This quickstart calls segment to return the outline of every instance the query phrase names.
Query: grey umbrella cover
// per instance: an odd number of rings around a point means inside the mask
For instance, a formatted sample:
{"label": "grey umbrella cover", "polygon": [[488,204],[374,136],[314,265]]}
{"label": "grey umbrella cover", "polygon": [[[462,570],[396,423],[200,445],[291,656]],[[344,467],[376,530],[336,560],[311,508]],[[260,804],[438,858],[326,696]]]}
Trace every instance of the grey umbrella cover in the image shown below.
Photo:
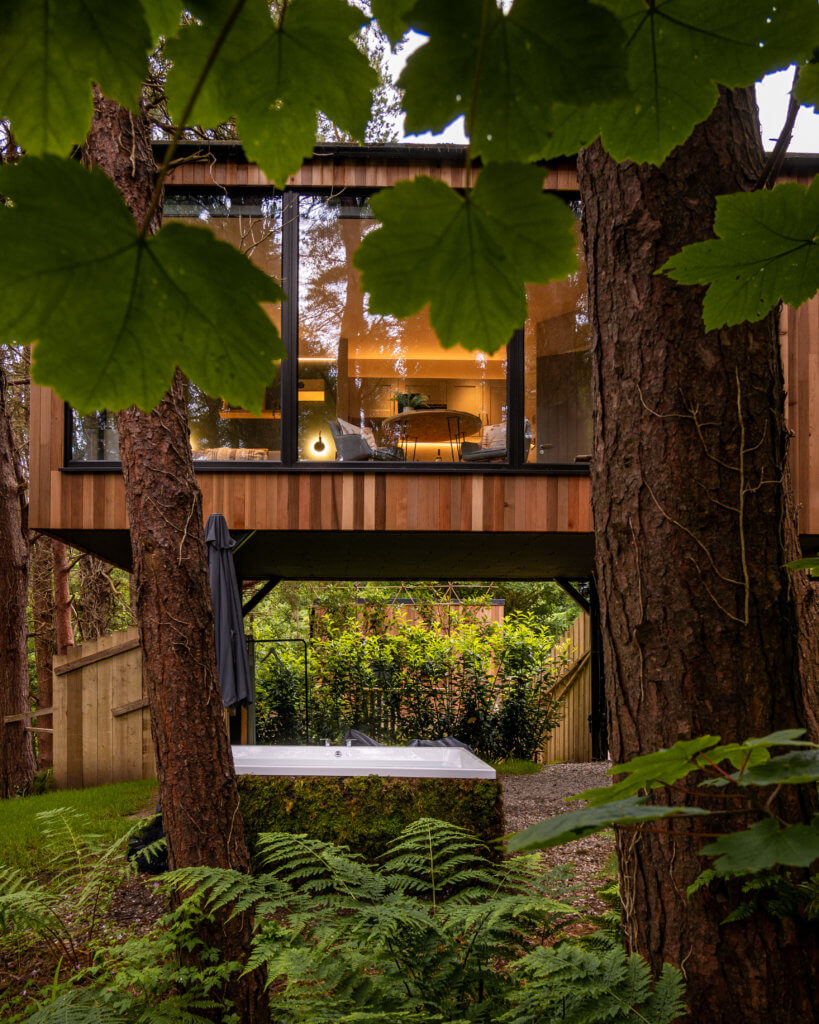
{"label": "grey umbrella cover", "polygon": [[225,707],[252,704],[252,695],[248,655],[245,639],[240,596],[235,568],[231,551],[235,544],[229,533],[224,515],[213,513],[208,518],[205,533],[215,629],[215,645],[218,677]]}

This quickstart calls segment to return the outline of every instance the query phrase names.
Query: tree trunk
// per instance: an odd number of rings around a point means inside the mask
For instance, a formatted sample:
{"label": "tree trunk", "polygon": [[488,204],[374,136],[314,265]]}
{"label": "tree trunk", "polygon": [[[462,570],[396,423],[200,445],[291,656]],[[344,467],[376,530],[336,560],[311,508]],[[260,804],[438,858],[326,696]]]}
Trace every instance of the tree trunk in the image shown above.
{"label": "tree trunk", "polygon": [[[30,550],[31,600],[33,616],[35,662],[37,677],[37,709],[53,706],[53,658],[56,648],[55,607],[53,581],[53,552],[51,539],[43,534],[34,534]],[[40,769],[53,767],[53,735],[41,732],[38,736],[38,765]],[[38,728],[53,728],[53,715],[38,717]]]}
{"label": "tree trunk", "polygon": [[[787,468],[783,378],[776,318],[705,334],[701,316],[702,290],[678,286],[653,271],[685,244],[710,237],[716,195],[752,188],[763,161],[752,92],[723,93],[714,114],[660,168],[613,161],[597,143],[581,154],[579,165],[592,323],[595,424],[592,497],[612,755],[616,763],[707,732],[732,740],[810,724],[806,708],[816,684],[819,635],[815,592],[782,566],[798,552]],[[686,900],[685,889],[701,870],[698,831],[714,828],[706,818],[673,824],[673,835],[622,832],[618,838],[625,929],[629,946],[646,955],[657,969],[664,959],[684,969],[691,1020],[705,1024],[791,1024],[815,1020],[819,956],[816,929],[792,917],[777,920],[762,911],[741,922],[720,926],[731,905],[728,890],[709,888]],[[805,808],[783,804],[782,813],[794,820]],[[663,800],[687,799],[665,790]]]}
{"label": "tree trunk", "polygon": [[35,764],[30,719],[6,723],[6,716],[24,714],[30,711],[30,694],[27,649],[28,548],[25,484],[17,458],[7,399],[5,369],[0,363],[0,608],[3,612],[0,616],[0,799],[27,790],[35,773]]}
{"label": "tree trunk", "polygon": [[70,578],[70,569],[66,545],[58,541],[52,541],[56,642],[56,653],[60,655],[67,653],[68,648],[74,645],[74,634],[71,613]]}
{"label": "tree trunk", "polygon": [[106,635],[110,631],[111,621],[114,609],[114,595],[111,581],[108,574],[108,564],[104,560],[89,554],[82,557],[78,563],[79,575],[79,591],[75,606],[80,633],[83,643]]}
{"label": "tree trunk", "polygon": [[[170,390],[151,414],[133,408],[119,413],[117,418],[136,585],[139,626],[164,822],[171,867],[205,865],[249,871],[249,860],[216,668],[214,630],[204,537],[202,503],[193,468],[181,376],[178,372]],[[83,152],[86,163],[101,167],[114,182],[139,223],[147,210],[156,177],[147,123],[96,92],[94,121]],[[204,938],[227,959],[247,960],[251,925],[245,914],[232,919],[220,914]],[[263,974],[258,971],[231,984],[230,995],[243,1022],[269,1021]]]}

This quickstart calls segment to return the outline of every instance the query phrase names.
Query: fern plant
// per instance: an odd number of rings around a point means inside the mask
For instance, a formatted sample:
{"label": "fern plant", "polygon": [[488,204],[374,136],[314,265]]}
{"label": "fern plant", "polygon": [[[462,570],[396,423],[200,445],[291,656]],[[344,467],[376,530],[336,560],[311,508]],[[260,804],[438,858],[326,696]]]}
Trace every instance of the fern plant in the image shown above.
{"label": "fern plant", "polygon": [[[268,834],[261,839],[262,871],[255,876],[204,867],[182,869],[164,876],[162,884],[176,895],[176,905],[150,934],[111,946],[90,942],[85,963],[68,982],[58,980],[25,1019],[31,1024],[197,1024],[207,1019],[233,1020],[224,998],[225,982],[239,970],[267,969],[272,1018],[281,1024],[409,1024],[553,1021],[667,1024],[680,1012],[682,984],[678,973],[668,966],[654,986],[647,966],[638,956],[627,957],[616,944],[593,950],[565,937],[565,926],[581,917],[570,904],[571,888],[565,870],[544,872],[537,854],[499,862],[467,829],[424,818],[407,827],[376,866],[329,843],[290,834]],[[202,921],[224,908],[252,915],[256,928],[248,964],[222,963],[218,951],[202,944]],[[12,875],[0,905],[0,921],[29,928],[49,923],[55,897]],[[92,908],[103,905],[85,894],[95,870],[84,867],[85,880],[73,876],[75,890]]]}
{"label": "fern plant", "polygon": [[[229,906],[254,910],[257,926],[253,955],[246,969],[266,967],[274,1019],[285,1024],[356,1021],[378,1024],[395,1021],[496,1021],[516,1012],[524,1019],[529,1010],[521,985],[538,985],[547,1008],[560,980],[547,983],[547,969],[531,956],[545,942],[560,942],[559,949],[574,949],[572,942],[560,941],[566,924],[579,916],[567,901],[569,894],[565,871],[544,872],[539,857],[519,857],[499,864],[468,830],[442,822],[423,818],[405,829],[376,867],[330,844],[300,836],[268,834],[261,841],[266,872],[253,880],[228,872],[199,868],[176,873],[176,881],[204,900],[210,909]],[[583,993],[582,965],[590,977],[611,976],[612,1000],[621,999],[627,1011],[643,1002],[656,1017],[643,1016],[654,1024],[665,1024],[674,1018],[661,1008],[675,1005],[665,994],[673,979],[679,993],[681,984],[672,970],[652,992],[648,967],[638,958],[627,960],[620,949],[605,948],[602,952],[583,950],[564,995],[576,984]]]}
{"label": "fern plant", "polygon": [[650,969],[643,959],[635,954],[628,957],[620,947],[601,953],[567,944],[555,948],[537,948],[516,965],[523,983],[512,995],[514,1007],[500,1018],[502,1024],[549,1024],[561,1022],[576,1024],[635,1024],[670,1024],[684,1012],[682,975],[667,963],[653,987]]}

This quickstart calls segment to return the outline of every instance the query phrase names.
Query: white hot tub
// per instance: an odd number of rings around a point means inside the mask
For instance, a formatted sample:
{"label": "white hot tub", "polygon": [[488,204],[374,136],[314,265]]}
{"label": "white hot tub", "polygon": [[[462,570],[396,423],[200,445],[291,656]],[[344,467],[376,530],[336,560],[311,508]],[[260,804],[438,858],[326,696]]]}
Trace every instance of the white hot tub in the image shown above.
{"label": "white hot tub", "polygon": [[369,775],[417,778],[459,778],[496,779],[496,770],[465,749],[450,747],[256,746],[232,746],[236,774],[300,776],[364,776]]}

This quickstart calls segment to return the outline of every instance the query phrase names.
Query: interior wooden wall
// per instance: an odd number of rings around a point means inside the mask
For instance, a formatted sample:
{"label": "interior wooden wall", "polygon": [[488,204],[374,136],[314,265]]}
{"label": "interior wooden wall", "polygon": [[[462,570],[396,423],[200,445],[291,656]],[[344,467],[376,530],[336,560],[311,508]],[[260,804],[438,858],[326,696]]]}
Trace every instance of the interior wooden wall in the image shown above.
{"label": "interior wooden wall", "polygon": [[150,725],[150,714],[147,706],[123,710],[124,706],[143,703],[146,697],[142,673],[142,652],[139,645],[138,630],[134,627],[73,648],[67,654],[54,658],[53,700],[54,708],[54,778],[58,788],[79,788],[155,776],[155,765]]}
{"label": "interior wooden wall", "polygon": [[574,666],[559,689],[564,699],[560,723],[544,743],[542,747],[542,763],[564,762],[569,763],[584,763],[592,760],[592,740],[588,717],[591,713],[591,628],[589,615],[582,611],[562,640],[568,641]]}

